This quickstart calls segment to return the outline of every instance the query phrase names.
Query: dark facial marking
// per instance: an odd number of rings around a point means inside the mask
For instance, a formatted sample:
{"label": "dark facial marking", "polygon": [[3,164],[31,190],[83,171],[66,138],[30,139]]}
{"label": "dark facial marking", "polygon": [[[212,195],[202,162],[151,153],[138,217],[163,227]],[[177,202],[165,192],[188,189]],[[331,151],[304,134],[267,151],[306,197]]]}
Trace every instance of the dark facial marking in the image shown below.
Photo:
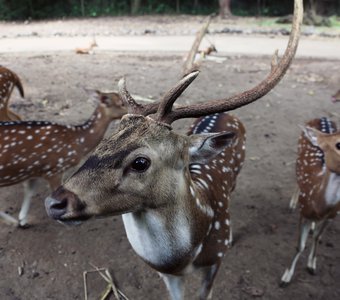
{"label": "dark facial marking", "polygon": [[76,173],[79,173],[88,170],[93,170],[98,171],[102,169],[116,169],[120,168],[126,156],[127,156],[133,151],[139,148],[139,146],[137,145],[132,145],[126,149],[122,150],[118,152],[113,155],[109,155],[101,157],[98,157],[98,156],[94,154],[89,157],[87,161],[83,164]]}

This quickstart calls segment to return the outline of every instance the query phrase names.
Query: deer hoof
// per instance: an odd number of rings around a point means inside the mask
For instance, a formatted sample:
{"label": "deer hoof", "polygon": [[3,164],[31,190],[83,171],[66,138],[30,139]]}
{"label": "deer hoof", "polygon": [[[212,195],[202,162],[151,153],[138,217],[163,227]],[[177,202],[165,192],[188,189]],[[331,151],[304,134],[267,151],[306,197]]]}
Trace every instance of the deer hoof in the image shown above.
{"label": "deer hoof", "polygon": [[316,269],[315,268],[307,267],[307,269],[308,273],[312,275],[316,275]]}
{"label": "deer hoof", "polygon": [[23,223],[19,221],[18,226],[18,228],[22,229],[26,229],[30,227],[31,226],[27,223]]}
{"label": "deer hoof", "polygon": [[291,280],[291,275],[288,269],[287,269],[283,275],[280,282],[279,286],[282,288],[284,288],[288,286]]}
{"label": "deer hoof", "polygon": [[291,283],[289,282],[283,281],[281,280],[280,284],[279,282],[279,287],[282,288],[288,287],[287,286]]}

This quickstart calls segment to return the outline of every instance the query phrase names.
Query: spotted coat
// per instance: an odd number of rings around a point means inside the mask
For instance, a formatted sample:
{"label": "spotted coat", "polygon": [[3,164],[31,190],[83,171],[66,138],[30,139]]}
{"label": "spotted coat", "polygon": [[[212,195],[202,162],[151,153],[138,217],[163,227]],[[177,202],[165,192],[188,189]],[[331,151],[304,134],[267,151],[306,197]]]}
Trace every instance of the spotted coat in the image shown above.
{"label": "spotted coat", "polygon": [[[188,134],[194,134],[225,131],[234,132],[237,136],[236,141],[232,147],[224,150],[209,163],[205,164],[190,164],[190,171],[192,181],[190,187],[191,194],[198,207],[208,214],[211,214],[212,218],[207,234],[202,243],[202,248],[201,253],[196,259],[194,264],[201,265],[210,265],[223,257],[227,249],[231,245],[232,239],[232,234],[229,208],[230,196],[236,185],[236,178],[240,171],[244,161],[245,155],[245,130],[241,122],[235,117],[226,113],[211,115],[198,119],[193,125]],[[196,190],[202,191],[200,193],[194,192]]]}
{"label": "spotted coat", "polygon": [[[329,215],[330,218],[335,216],[339,206],[338,204],[330,206],[325,200],[325,194],[328,180],[330,175],[327,171],[324,152],[317,146],[312,144],[303,132],[299,139],[298,156],[296,164],[296,168],[297,180],[299,188],[299,197],[298,199],[302,216],[308,219],[317,220],[323,219],[325,215]],[[306,125],[316,129],[323,133],[330,134],[334,134],[337,130],[335,123],[326,118],[310,120]]]}
{"label": "spotted coat", "polygon": [[64,125],[43,121],[22,121],[0,122],[0,187],[13,185],[20,182],[31,181],[29,190],[25,191],[25,196],[21,211],[19,215],[19,222],[26,223],[26,218],[31,196],[27,195],[33,195],[33,181],[37,178],[42,178],[48,181],[51,188],[54,189],[60,185],[63,172],[72,167],[77,165],[83,157],[87,155],[102,139],[111,121],[119,118],[127,112],[117,93],[102,93],[98,91],[93,91],[93,98],[98,104],[91,117],[83,124],[74,126],[68,125]]}
{"label": "spotted coat", "polygon": [[8,102],[13,90],[16,86],[22,98],[24,95],[24,90],[21,82],[18,76],[12,71],[7,68],[0,66],[0,121],[14,121],[21,120],[21,117],[12,111],[8,107]]}
{"label": "spotted coat", "polygon": [[290,265],[285,271],[281,279],[281,285],[285,286],[291,282],[298,260],[305,248],[307,240],[310,235],[310,231],[313,227],[312,242],[311,249],[308,258],[307,269],[311,274],[315,274],[316,268],[316,254],[320,239],[325,229],[329,223],[337,214],[340,210],[340,135],[336,128],[335,124],[326,118],[310,120],[304,128],[299,140],[298,149],[298,156],[296,165],[296,169],[298,188],[294,194],[291,201],[291,208],[295,207],[296,202],[299,204],[300,212],[299,236],[295,254]]}

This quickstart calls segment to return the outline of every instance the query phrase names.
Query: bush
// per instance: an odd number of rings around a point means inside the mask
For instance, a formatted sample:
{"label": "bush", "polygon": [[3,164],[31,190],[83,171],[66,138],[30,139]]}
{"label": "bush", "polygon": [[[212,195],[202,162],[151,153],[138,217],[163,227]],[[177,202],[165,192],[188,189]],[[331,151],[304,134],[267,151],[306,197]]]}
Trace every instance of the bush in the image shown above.
{"label": "bush", "polygon": [[[56,1],[48,0],[0,0],[0,20],[17,20],[36,19],[87,16],[85,17],[128,15],[131,10],[131,0],[60,0]],[[218,11],[218,0],[146,0],[142,0],[138,14],[171,14],[175,13],[196,14],[208,14]],[[233,14],[242,16],[251,15],[263,15],[278,16],[288,14],[292,12],[293,0],[253,1],[255,0],[234,0],[231,5]],[[327,6],[321,4],[326,3],[325,0],[320,0],[319,5],[322,6],[326,14],[334,14],[339,13],[340,7],[339,0],[327,0]],[[179,7],[175,6],[178,1]],[[267,4],[263,5],[264,1]]]}

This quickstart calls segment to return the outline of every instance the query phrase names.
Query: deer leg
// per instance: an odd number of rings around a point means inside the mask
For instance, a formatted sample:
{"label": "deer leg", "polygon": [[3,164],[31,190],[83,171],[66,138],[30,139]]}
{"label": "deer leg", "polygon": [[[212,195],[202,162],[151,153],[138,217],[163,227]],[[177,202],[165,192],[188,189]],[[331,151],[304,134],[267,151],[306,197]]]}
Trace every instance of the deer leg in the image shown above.
{"label": "deer leg", "polygon": [[209,267],[204,268],[203,271],[204,276],[203,279],[202,287],[200,293],[200,300],[211,299],[212,297],[212,286],[218,270],[220,264],[216,264]]}
{"label": "deer leg", "polygon": [[[31,201],[32,198],[35,193],[37,186],[38,180],[36,179],[30,179],[24,182],[24,199],[19,214],[19,218],[18,222],[19,227],[26,227],[27,225],[27,216]],[[58,174],[48,179],[49,184],[52,190],[56,189],[61,183],[61,180],[62,174]]]}
{"label": "deer leg", "polygon": [[285,270],[285,272],[282,277],[281,280],[280,287],[284,287],[289,284],[291,280],[295,270],[296,264],[300,256],[305,248],[306,242],[308,237],[312,222],[307,220],[303,221],[302,219],[300,222],[299,238],[298,243],[297,252],[291,264],[290,268]]}
{"label": "deer leg", "polygon": [[3,100],[4,107],[7,114],[8,107],[8,104],[9,100],[14,88],[14,84],[11,84],[10,88],[9,88],[6,96]]}
{"label": "deer leg", "polygon": [[171,300],[183,300],[184,298],[184,277],[182,276],[176,276],[168,274],[165,274],[159,273],[160,275],[163,279],[170,294],[170,296]]}
{"label": "deer leg", "polygon": [[10,120],[15,121],[20,121],[21,119],[21,117],[20,116],[9,109],[7,109],[7,114]]}
{"label": "deer leg", "polygon": [[48,179],[44,178],[49,182],[49,185],[52,191],[56,190],[61,184],[63,174],[61,173],[59,174],[57,174],[52,177],[49,177]]}
{"label": "deer leg", "polygon": [[0,211],[0,218],[4,219],[7,222],[13,224],[18,225],[18,220],[13,217],[10,215],[2,211]]}
{"label": "deer leg", "polygon": [[18,222],[18,226],[21,227],[26,227],[27,225],[27,216],[29,208],[30,208],[31,200],[36,191],[38,180],[36,179],[30,179],[24,182],[24,199],[19,213]]}
{"label": "deer leg", "polygon": [[316,257],[317,247],[321,238],[323,232],[329,223],[329,219],[325,219],[320,222],[315,224],[317,225],[313,233],[313,239],[312,248],[308,258],[307,270],[308,270],[310,274],[314,275],[316,271]]}
{"label": "deer leg", "polygon": [[300,192],[300,190],[297,184],[294,190],[294,192],[290,201],[289,206],[290,210],[293,211],[296,209],[297,205]]}
{"label": "deer leg", "polygon": [[38,179],[31,179],[25,182],[24,183],[24,198],[19,214],[18,220],[17,220],[11,216],[3,212],[0,212],[0,217],[2,218],[6,221],[14,224],[20,226],[18,227],[23,227],[27,226],[27,215],[30,205],[32,196],[33,196],[35,191],[37,180]]}

